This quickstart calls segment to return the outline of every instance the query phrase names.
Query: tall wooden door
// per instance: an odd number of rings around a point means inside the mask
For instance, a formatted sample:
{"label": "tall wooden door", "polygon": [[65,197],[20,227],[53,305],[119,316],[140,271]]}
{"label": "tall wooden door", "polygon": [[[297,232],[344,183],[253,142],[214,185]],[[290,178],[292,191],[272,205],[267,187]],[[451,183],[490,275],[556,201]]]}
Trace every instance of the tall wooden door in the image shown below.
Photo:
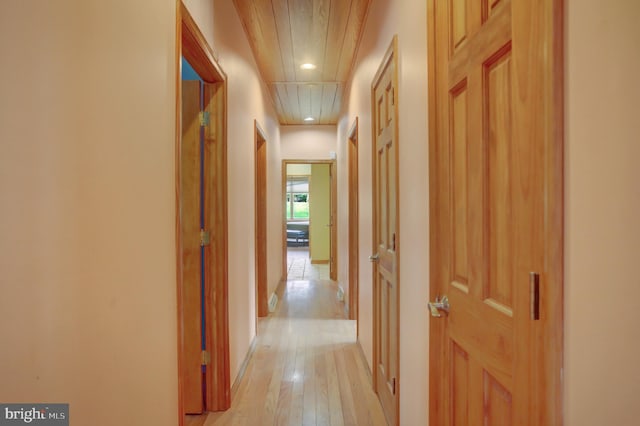
{"label": "tall wooden door", "polygon": [[203,344],[204,353],[201,362],[204,366],[206,387],[205,406],[206,411],[218,411],[227,409],[230,405],[229,338],[228,315],[227,236],[226,156],[225,131],[225,85],[221,82],[204,82],[202,91],[203,101],[203,123],[202,130],[203,136],[202,161],[203,232],[205,236],[203,242],[204,300],[205,334]]}
{"label": "tall wooden door", "polygon": [[337,187],[336,164],[334,160],[333,162],[329,164],[329,176],[330,180],[329,191],[329,202],[330,206],[329,219],[329,244],[330,248],[329,252],[330,274],[330,279],[336,281],[338,280],[337,275],[338,277],[337,236]]}
{"label": "tall wooden door", "polygon": [[255,127],[255,143],[256,147],[255,168],[255,241],[256,247],[255,251],[256,261],[256,293],[257,317],[264,317],[268,315],[267,263],[267,169],[267,159],[266,154],[267,144],[265,138],[259,129],[256,122]]}
{"label": "tall wooden door", "polygon": [[[348,302],[349,310],[349,319],[358,320],[359,270],[359,231],[358,226],[359,222],[358,185],[358,118],[356,120],[352,127],[348,141],[348,189],[349,193],[348,198],[348,222],[349,230],[348,235],[349,241],[348,245],[349,249],[349,270],[348,274],[349,290],[349,298]],[[357,328],[359,331],[359,326],[357,323]]]}
{"label": "tall wooden door", "polygon": [[177,126],[178,133],[176,174],[177,178],[176,204],[177,208],[177,293],[179,347],[178,352],[180,425],[184,422],[183,414],[227,409],[230,404],[229,335],[228,306],[228,247],[226,125],[226,76],[213,57],[204,37],[183,3],[179,2],[179,12],[177,16],[181,69],[188,64],[202,81],[182,81],[184,74],[180,72],[176,74],[180,97]]}
{"label": "tall wooden door", "polygon": [[202,250],[200,242],[201,216],[201,131],[199,116],[201,109],[201,81],[182,81],[182,118],[180,204],[182,252],[182,302],[183,334],[182,338],[183,376],[183,405],[185,413],[200,413],[204,411],[203,385],[203,377],[201,364],[203,339],[202,290],[203,271],[202,264]]}
{"label": "tall wooden door", "polygon": [[[430,419],[436,425],[562,425],[560,404],[562,345],[562,176],[561,0],[431,0],[429,4],[430,52],[430,99],[431,289],[432,302],[438,297],[440,304],[431,304]],[[441,301],[445,295],[448,299],[448,315]]]}
{"label": "tall wooden door", "polygon": [[395,37],[372,84],[374,150],[373,155],[373,233],[375,253],[372,257],[373,262],[374,296],[374,385],[383,407],[389,425],[398,425],[399,377],[399,312],[398,249],[399,245],[397,213],[398,209],[398,188],[397,167],[398,157],[396,92],[397,82],[396,59],[396,48],[397,42]]}

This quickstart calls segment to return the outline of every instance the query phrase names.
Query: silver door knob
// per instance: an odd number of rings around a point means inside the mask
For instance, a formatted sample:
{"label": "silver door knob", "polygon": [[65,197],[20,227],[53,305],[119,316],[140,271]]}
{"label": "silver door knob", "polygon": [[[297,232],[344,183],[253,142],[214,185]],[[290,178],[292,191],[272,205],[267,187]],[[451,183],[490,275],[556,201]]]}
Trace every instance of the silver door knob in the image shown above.
{"label": "silver door knob", "polygon": [[440,300],[437,296],[435,302],[429,302],[428,304],[432,317],[442,317],[441,311],[448,313],[450,308],[447,296],[443,296]]}
{"label": "silver door knob", "polygon": [[377,262],[379,259],[379,254],[376,253],[376,254],[369,256],[369,261],[372,262]]}

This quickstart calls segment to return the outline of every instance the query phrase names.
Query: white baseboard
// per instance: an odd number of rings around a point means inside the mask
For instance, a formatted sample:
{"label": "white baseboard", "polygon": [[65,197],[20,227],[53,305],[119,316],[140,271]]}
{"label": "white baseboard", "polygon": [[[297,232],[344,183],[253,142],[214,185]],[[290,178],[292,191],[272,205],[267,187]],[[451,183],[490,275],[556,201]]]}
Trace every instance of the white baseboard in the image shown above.
{"label": "white baseboard", "polygon": [[235,379],[233,384],[231,390],[232,399],[234,399],[239,387],[241,381],[246,371],[247,366],[253,355],[255,351],[256,345],[256,336],[252,340],[246,355],[240,367],[238,374]]}
{"label": "white baseboard", "polygon": [[275,292],[271,294],[271,296],[268,303],[268,309],[270,313],[273,313],[275,310],[277,305],[278,299],[278,298]]}
{"label": "white baseboard", "polygon": [[338,285],[337,298],[340,302],[344,302],[344,289],[341,287],[343,286]]}

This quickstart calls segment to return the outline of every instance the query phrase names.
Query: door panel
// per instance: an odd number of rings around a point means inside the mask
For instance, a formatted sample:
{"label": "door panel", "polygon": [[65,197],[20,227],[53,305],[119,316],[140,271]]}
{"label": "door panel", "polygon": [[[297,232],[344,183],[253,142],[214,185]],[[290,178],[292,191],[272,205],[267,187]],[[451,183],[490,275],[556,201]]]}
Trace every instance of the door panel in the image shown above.
{"label": "door panel", "polygon": [[227,235],[226,160],[224,129],[226,119],[224,111],[225,85],[220,82],[213,83],[203,82],[203,95],[204,112],[209,114],[210,119],[203,127],[204,141],[203,181],[204,203],[204,229],[210,232],[210,243],[204,247],[205,294],[206,340],[206,349],[210,356],[210,361],[206,367],[206,411],[218,411],[226,409],[230,406],[229,345],[227,291]]}
{"label": "door panel", "polygon": [[359,220],[358,189],[358,120],[357,117],[348,140],[348,182],[349,192],[348,205],[349,217],[348,216],[349,235],[349,319],[358,320],[359,270],[359,235],[358,224]]}
{"label": "door panel", "polygon": [[255,201],[256,211],[256,274],[256,283],[257,313],[258,317],[264,317],[268,315],[267,263],[266,237],[267,233],[267,225],[266,221],[267,217],[267,169],[267,162],[266,152],[267,146],[265,138],[261,134],[256,125],[256,150],[255,169],[256,177],[255,181],[256,187],[256,197]]}
{"label": "door panel", "polygon": [[398,331],[398,263],[397,188],[397,116],[395,95],[396,91],[396,41],[395,38],[377,74],[372,88],[373,94],[375,149],[373,157],[374,181],[374,241],[378,259],[374,264],[374,328],[375,332],[374,341],[375,387],[381,401],[388,423],[394,426],[398,421],[398,354],[399,350]]}
{"label": "door panel", "polygon": [[182,81],[182,118],[180,203],[182,254],[182,289],[183,337],[182,345],[183,355],[183,393],[185,413],[201,413],[203,409],[201,358],[202,319],[201,312],[201,282],[202,278],[200,236],[200,190],[201,186],[200,141],[200,124],[198,115],[200,111],[200,81]]}
{"label": "door panel", "polygon": [[[432,219],[431,270],[432,298],[446,294],[450,304],[449,314],[431,320],[431,344],[431,421],[440,425],[460,425],[561,424],[559,407],[561,351],[561,264],[550,261],[549,239],[562,240],[561,172],[555,144],[560,142],[555,121],[558,110],[554,76],[562,68],[544,56],[554,50],[550,34],[557,31],[553,0],[432,0],[428,9],[433,41],[430,47],[431,95],[431,215]],[[531,316],[533,299],[530,279],[532,271],[546,281],[545,317],[535,321]],[[558,346],[545,346],[545,342],[555,342]],[[553,253],[559,252],[555,242]]]}

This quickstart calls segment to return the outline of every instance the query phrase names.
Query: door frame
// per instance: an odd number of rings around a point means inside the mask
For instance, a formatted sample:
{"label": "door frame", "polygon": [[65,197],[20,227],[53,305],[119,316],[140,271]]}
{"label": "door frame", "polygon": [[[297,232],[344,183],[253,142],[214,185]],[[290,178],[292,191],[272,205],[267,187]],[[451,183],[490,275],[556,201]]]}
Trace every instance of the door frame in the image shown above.
{"label": "door frame", "polygon": [[[559,284],[549,286],[545,289],[551,302],[541,308],[541,324],[549,338],[541,343],[539,350],[545,350],[545,362],[531,387],[543,387],[547,389],[543,406],[537,406],[536,410],[542,410],[549,424],[563,425],[563,410],[561,373],[563,364],[564,266],[563,248],[564,244],[564,59],[564,8],[562,0],[538,0],[536,12],[540,17],[539,34],[549,48],[542,69],[546,78],[542,88],[544,119],[547,124],[540,136],[544,141],[546,169],[544,175],[548,192],[548,204],[545,216],[546,227],[542,232],[544,236],[547,268],[546,281]],[[438,134],[437,57],[448,54],[438,52],[436,46],[436,6],[437,0],[427,0],[428,99],[429,175],[430,253],[429,257],[430,281],[430,301],[443,293],[439,278],[442,273],[438,255],[439,241],[437,231],[441,221],[438,204],[443,201],[438,199],[438,159],[442,154],[437,142]],[[430,401],[428,410],[430,424],[443,424],[443,411],[436,403],[439,398],[445,397],[436,379],[447,366],[443,364],[444,321],[430,321],[429,388]]]}
{"label": "door frame", "polygon": [[357,336],[359,336],[359,325],[358,321],[359,315],[359,302],[358,298],[359,292],[359,202],[358,150],[359,148],[358,141],[359,121],[357,116],[348,133],[347,149],[348,165],[348,206],[349,228],[348,239],[349,273],[348,280],[349,284],[348,295],[349,299],[348,303],[349,315],[349,319],[356,320]]}
{"label": "door frame", "polygon": [[[330,232],[330,276],[331,280],[337,281],[338,268],[337,249],[337,231],[338,227],[337,220],[337,169],[335,160],[317,160],[303,159],[299,160],[291,159],[284,159],[281,166],[282,188],[282,200],[281,205],[285,205],[286,201],[286,194],[287,164],[328,164],[330,169],[331,183],[330,187],[331,219],[332,226]],[[286,282],[288,273],[287,266],[287,243],[286,228],[287,222],[286,215],[286,211],[283,210],[282,219],[282,235],[283,249],[282,276]]]}
{"label": "door frame", "polygon": [[228,310],[228,279],[227,184],[227,77],[217,62],[212,50],[182,1],[176,0],[176,83],[175,168],[176,218],[175,226],[177,275],[177,320],[178,406],[179,426],[184,424],[183,402],[184,390],[182,373],[184,360],[182,358],[182,320],[183,316],[181,219],[180,205],[181,159],[181,110],[182,106],[181,73],[181,58],[184,57],[205,82],[219,85],[213,97],[214,108],[218,113],[210,118],[215,124],[215,138],[220,143],[216,152],[206,160],[215,166],[213,182],[217,182],[208,195],[215,201],[216,208],[209,213],[216,219],[211,224],[212,241],[208,251],[210,261],[205,267],[205,275],[211,278],[205,280],[205,313],[210,319],[215,315],[215,325],[210,321],[206,321],[205,333],[211,360],[206,375],[206,390],[205,411],[217,411],[227,409],[230,405],[229,331]]}
{"label": "door frame", "polygon": [[[254,165],[255,187],[255,260],[256,300],[256,319],[259,317],[264,317],[268,315],[268,296],[267,253],[267,225],[266,223],[268,198],[266,193],[267,189],[267,170],[266,151],[268,147],[265,133],[259,125],[256,119],[254,121],[254,140],[255,158]],[[264,158],[258,154],[261,149],[265,150]],[[264,218],[264,226],[260,226],[260,217]]]}

